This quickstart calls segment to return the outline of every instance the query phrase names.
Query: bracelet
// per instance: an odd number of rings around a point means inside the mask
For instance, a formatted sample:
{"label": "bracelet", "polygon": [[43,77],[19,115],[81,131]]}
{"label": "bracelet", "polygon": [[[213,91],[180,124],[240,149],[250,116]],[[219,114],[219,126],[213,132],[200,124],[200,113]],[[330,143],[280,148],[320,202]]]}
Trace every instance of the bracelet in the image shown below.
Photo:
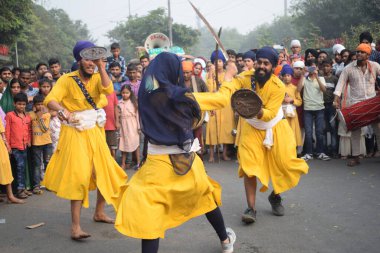
{"label": "bracelet", "polygon": [[58,110],[58,112],[57,112],[59,116],[64,117],[62,118],[66,118],[66,116],[64,112],[64,109],[60,109],[62,110]]}

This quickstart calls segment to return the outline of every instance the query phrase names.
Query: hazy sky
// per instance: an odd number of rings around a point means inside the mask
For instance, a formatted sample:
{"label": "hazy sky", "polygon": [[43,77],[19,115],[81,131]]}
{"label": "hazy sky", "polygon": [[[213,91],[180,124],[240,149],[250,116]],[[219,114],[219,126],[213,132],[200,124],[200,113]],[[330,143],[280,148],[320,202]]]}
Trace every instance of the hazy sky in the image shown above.
{"label": "hazy sky", "polygon": [[[87,24],[92,36],[97,40],[97,45],[105,45],[109,43],[106,33],[117,25],[118,22],[126,21],[129,14],[129,1],[131,8],[131,14],[140,16],[148,13],[148,11],[161,7],[167,8],[168,0],[111,0],[106,1],[102,0],[41,0],[36,2],[44,5],[46,9],[55,8],[61,8],[67,12],[72,19],[77,20],[81,20]],[[213,27],[235,27],[242,33],[246,33],[254,29],[254,27],[260,24],[272,21],[274,17],[284,14],[284,0],[191,0],[197,6]],[[188,25],[193,27],[197,27],[196,15],[187,0],[171,0],[171,9],[174,22]],[[288,0],[288,6],[291,6],[292,0]]]}

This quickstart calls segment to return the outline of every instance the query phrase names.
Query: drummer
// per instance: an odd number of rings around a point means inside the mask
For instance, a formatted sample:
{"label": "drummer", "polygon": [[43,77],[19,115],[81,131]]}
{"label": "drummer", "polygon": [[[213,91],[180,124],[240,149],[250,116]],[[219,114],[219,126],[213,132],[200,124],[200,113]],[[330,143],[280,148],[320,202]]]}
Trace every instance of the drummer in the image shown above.
{"label": "drummer", "polygon": [[[232,64],[227,64],[227,71],[222,85],[218,92],[212,94],[206,93],[193,93],[200,105],[202,110],[213,110],[220,109],[229,104],[231,95],[237,90],[244,88],[256,91],[263,101],[263,106],[257,117],[259,124],[267,130],[258,130],[259,126],[249,124],[246,120],[242,120],[241,135],[238,146],[239,176],[244,178],[244,183],[248,207],[242,215],[242,221],[248,224],[256,221],[256,209],[255,205],[256,199],[257,178],[263,185],[260,191],[265,192],[269,187],[269,182],[272,182],[273,190],[268,199],[272,207],[273,214],[277,216],[284,216],[284,210],[280,193],[284,192],[294,187],[298,184],[301,175],[308,172],[308,166],[305,161],[297,158],[296,149],[296,142],[294,136],[290,134],[292,131],[287,121],[281,116],[282,110],[282,102],[285,96],[285,87],[281,80],[272,73],[278,63],[278,56],[276,51],[270,47],[264,47],[256,52],[257,63],[253,72],[249,75],[239,76],[235,77],[237,72],[236,65]],[[274,125],[270,128],[269,124]]]}
{"label": "drummer", "polygon": [[[380,76],[380,66],[377,62],[369,61],[369,57],[371,54],[372,49],[369,44],[361,43],[356,49],[357,60],[352,62],[344,68],[341,74],[336,88],[334,92],[335,95],[334,104],[338,110],[341,106],[341,97],[346,85],[349,85],[349,92],[345,92],[344,96],[346,96],[346,107],[376,96],[375,86],[376,76]],[[353,130],[351,136],[352,150],[352,159],[348,159],[347,166],[355,166],[360,164],[359,156],[364,154],[360,154],[360,147],[361,129]],[[379,124],[372,124],[377,140],[380,136]],[[380,157],[380,142],[377,141],[377,151],[374,155],[374,157]]]}

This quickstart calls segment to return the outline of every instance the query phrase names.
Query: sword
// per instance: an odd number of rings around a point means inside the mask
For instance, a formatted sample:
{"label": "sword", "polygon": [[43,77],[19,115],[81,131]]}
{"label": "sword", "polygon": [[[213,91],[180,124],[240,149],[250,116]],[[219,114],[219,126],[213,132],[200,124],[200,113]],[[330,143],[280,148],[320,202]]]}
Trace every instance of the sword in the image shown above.
{"label": "sword", "polygon": [[[215,57],[216,55],[215,60],[214,65],[215,63],[215,78],[216,92],[220,87],[218,75],[218,70],[219,50],[219,44],[217,43],[216,42]],[[219,133],[218,124],[218,120],[216,110],[214,115],[216,122],[216,136],[217,141],[216,150],[218,159],[218,163],[220,163],[219,143],[219,139],[218,137]],[[222,30],[222,27],[220,27],[218,34],[218,38],[220,38]]]}
{"label": "sword", "polygon": [[190,0],[189,1],[189,2],[199,17],[204,23],[208,29],[211,33],[216,42],[219,46],[220,47],[223,54],[226,60],[228,60],[228,54],[227,54],[225,49],[221,41],[219,36],[216,34],[214,30],[210,24],[201,13],[194,5]]}

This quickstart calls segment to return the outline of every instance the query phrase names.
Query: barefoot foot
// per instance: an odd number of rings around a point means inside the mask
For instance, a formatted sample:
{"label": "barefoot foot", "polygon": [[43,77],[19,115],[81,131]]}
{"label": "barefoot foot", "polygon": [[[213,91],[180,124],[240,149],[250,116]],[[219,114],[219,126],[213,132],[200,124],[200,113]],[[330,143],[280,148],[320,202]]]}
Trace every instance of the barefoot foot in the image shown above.
{"label": "barefoot foot", "polygon": [[109,217],[105,214],[96,214],[93,216],[93,220],[96,222],[98,222],[110,224],[114,224],[115,220]]}

